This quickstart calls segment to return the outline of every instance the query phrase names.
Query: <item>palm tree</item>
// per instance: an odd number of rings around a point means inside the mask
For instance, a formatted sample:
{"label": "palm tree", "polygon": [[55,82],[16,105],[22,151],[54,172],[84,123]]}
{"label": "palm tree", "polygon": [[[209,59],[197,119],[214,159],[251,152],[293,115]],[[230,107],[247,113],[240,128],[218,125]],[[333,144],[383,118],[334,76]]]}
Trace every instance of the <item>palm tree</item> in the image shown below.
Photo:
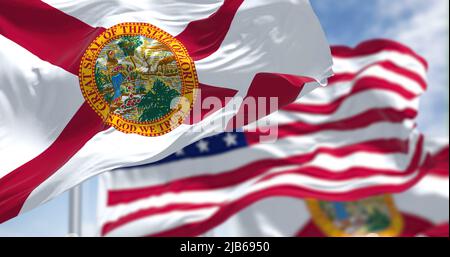
{"label": "palm tree", "polygon": [[126,36],[122,38],[121,38],[117,44],[124,54],[132,63],[135,69],[137,68],[136,64],[134,60],[135,51],[143,42],[140,36]]}

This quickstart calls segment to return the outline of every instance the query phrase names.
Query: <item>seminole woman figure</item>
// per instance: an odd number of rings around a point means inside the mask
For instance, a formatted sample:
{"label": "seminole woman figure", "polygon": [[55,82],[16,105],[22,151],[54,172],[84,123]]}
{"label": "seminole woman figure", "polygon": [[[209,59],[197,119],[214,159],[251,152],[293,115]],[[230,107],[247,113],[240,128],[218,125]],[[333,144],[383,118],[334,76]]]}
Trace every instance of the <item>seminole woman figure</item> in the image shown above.
{"label": "seminole woman figure", "polygon": [[107,72],[110,78],[114,90],[114,94],[112,98],[112,106],[116,106],[120,105],[121,97],[122,96],[121,92],[121,88],[122,82],[126,79],[127,75],[127,71],[125,66],[121,64],[120,65],[115,55],[115,51],[111,50],[107,52],[107,63],[106,61]]}

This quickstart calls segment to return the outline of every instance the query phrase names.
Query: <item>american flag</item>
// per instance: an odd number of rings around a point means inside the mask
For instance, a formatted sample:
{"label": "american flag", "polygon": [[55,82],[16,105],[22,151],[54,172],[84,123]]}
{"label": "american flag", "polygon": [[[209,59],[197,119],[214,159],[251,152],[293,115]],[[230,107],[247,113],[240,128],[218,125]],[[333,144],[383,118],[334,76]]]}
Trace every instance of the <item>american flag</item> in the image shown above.
{"label": "american flag", "polygon": [[101,176],[98,222],[100,234],[104,236],[195,236],[202,235],[248,206],[262,199],[277,196],[284,196],[300,198],[310,197],[328,200],[353,200],[378,194],[402,192],[415,184],[436,164],[436,159],[448,155],[448,145],[428,145],[416,126],[420,95],[426,90],[427,61],[405,46],[389,40],[371,40],[352,48],[338,46],[332,48],[335,74],[328,87],[317,89],[297,102],[268,117],[278,122],[278,140],[272,143],[261,143],[258,139],[263,132],[248,126],[241,132],[229,132],[203,139],[156,163],[112,171]]}

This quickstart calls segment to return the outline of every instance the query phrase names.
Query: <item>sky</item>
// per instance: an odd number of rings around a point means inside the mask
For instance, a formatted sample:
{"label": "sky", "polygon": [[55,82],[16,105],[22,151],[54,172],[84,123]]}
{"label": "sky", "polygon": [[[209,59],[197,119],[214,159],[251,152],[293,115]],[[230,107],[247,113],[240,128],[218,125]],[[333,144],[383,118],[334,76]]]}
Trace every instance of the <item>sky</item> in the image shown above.
{"label": "sky", "polygon": [[[354,46],[364,40],[376,38],[387,38],[396,40],[409,46],[428,60],[430,66],[429,75],[429,89],[421,99],[419,118],[419,128],[426,134],[441,137],[448,137],[449,97],[448,99],[449,81],[448,59],[449,53],[448,43],[449,31],[448,18],[449,0],[310,0],[326,34],[330,44]],[[68,232],[68,193],[66,193],[33,210],[0,225],[0,236],[65,236]],[[94,236],[96,231],[95,222],[98,179],[94,178],[82,184],[83,198],[82,204],[83,236]]]}

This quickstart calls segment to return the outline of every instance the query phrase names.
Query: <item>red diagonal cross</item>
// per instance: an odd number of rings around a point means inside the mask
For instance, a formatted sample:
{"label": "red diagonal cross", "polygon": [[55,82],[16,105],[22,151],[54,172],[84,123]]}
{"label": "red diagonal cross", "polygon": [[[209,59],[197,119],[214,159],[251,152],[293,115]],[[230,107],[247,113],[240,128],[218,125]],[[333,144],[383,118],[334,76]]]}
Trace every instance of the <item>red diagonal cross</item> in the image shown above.
{"label": "red diagonal cross", "polygon": [[[80,62],[86,48],[105,28],[99,27],[95,28],[43,2],[34,0],[19,0],[13,1],[1,0],[0,31],[2,35],[18,44],[43,60],[59,67],[77,76]],[[61,167],[88,141],[99,132],[106,128],[99,116],[84,102],[56,140],[44,152],[0,179],[0,223],[5,221],[17,215],[26,199],[33,190]],[[188,49],[193,59],[197,60],[205,57],[217,50],[224,38],[238,7],[244,0],[227,0],[219,10],[208,18],[190,23],[178,37]],[[237,91],[204,85],[200,85],[205,94],[225,97],[234,95]],[[212,21],[217,26],[210,26]]]}

